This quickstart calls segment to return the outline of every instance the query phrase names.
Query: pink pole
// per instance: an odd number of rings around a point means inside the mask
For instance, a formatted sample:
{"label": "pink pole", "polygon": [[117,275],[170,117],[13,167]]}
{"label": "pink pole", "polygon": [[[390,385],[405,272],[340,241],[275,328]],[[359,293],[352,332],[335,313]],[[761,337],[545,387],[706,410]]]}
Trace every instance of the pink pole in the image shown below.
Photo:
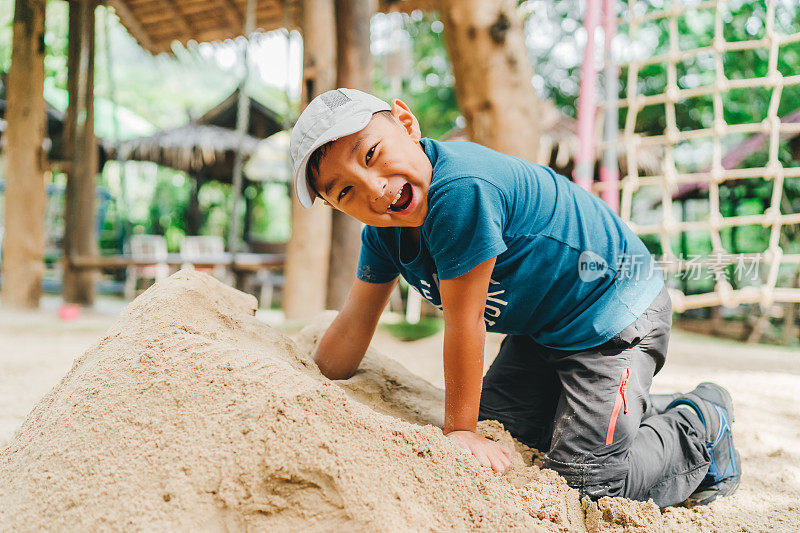
{"label": "pink pole", "polygon": [[581,74],[578,104],[578,124],[579,150],[576,157],[573,178],[578,185],[587,190],[591,190],[591,186],[593,179],[594,155],[594,127],[596,107],[596,90],[597,74],[594,64],[594,34],[599,23],[600,7],[600,0],[587,0],[587,9],[584,21],[584,27],[587,37],[584,58],[581,68]]}
{"label": "pink pole", "polygon": [[605,44],[604,67],[605,99],[604,140],[607,144],[604,151],[600,171],[600,181],[606,185],[601,194],[602,198],[615,212],[619,213],[619,178],[618,153],[616,144],[618,137],[618,82],[619,70],[614,61],[611,44],[616,32],[616,23],[615,0],[604,0],[604,24]]}

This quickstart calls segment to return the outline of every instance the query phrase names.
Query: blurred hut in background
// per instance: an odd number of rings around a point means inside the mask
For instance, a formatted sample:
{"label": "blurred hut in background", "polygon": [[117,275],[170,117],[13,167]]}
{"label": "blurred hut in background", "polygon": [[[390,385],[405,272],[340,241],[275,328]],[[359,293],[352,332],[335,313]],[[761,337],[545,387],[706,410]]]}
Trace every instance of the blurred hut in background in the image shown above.
{"label": "blurred hut in background", "polygon": [[[199,235],[202,217],[200,212],[199,193],[204,183],[212,180],[232,185],[236,155],[240,151],[245,162],[257,152],[261,140],[269,138],[283,129],[284,120],[274,111],[251,97],[247,98],[249,105],[249,120],[244,133],[240,134],[235,128],[239,91],[238,89],[202,116],[186,125],[159,131],[151,135],[136,138],[116,144],[105,143],[109,158],[121,161],[148,161],[184,172],[193,179],[189,202],[186,231],[186,235]],[[271,168],[271,172],[265,170],[262,162],[261,172],[245,173],[241,186],[242,190],[251,185],[261,186],[268,181],[288,182],[288,171],[277,166]],[[252,203],[245,194],[245,211],[243,229],[244,241],[248,243],[251,224]],[[283,160],[288,166],[288,156],[284,153]],[[267,145],[274,145],[278,141],[268,141]],[[261,147],[261,154],[267,148]]]}

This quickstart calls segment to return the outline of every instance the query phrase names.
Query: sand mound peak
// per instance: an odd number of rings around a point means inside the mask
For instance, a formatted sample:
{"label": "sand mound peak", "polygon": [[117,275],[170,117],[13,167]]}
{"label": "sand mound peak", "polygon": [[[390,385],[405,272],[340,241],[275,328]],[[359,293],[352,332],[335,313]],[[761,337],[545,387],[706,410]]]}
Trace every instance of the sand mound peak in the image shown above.
{"label": "sand mound peak", "polygon": [[[519,444],[513,472],[498,477],[450,442],[434,424],[441,423],[442,392],[371,350],[357,375],[344,383],[325,380],[307,354],[332,317],[327,314],[303,331],[299,344],[255,319],[255,300],[202,274],[184,270],[147,290],[129,306],[105,337],[74,362],[73,368],[33,410],[0,456],[0,529],[21,530],[257,530],[321,529],[390,530],[500,529],[543,530],[658,529],[662,517],[654,505],[623,501],[582,503],[555,473],[532,466],[533,453]],[[483,423],[482,430],[488,436],[515,445],[498,423]]]}

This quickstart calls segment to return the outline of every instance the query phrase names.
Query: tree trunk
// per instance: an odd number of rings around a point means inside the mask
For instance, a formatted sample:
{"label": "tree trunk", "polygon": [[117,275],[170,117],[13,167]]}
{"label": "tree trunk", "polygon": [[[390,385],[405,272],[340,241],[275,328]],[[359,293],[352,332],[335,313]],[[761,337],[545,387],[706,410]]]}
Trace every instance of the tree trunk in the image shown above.
{"label": "tree trunk", "polygon": [[515,0],[440,0],[440,13],[444,27],[444,34],[455,78],[455,87],[460,110],[466,121],[466,131],[470,139],[502,152],[536,162],[539,145],[539,122],[538,101],[531,83],[533,72],[527,53],[521,16]]}
{"label": "tree trunk", "polygon": [[45,108],[43,95],[44,63],[45,0],[16,0],[13,27],[12,61],[8,77],[7,94],[7,129],[4,134],[7,184],[5,196],[5,226],[2,250],[2,300],[5,305],[18,308],[36,308],[39,304],[44,266],[45,222],[44,153],[42,147],[45,128]]}
{"label": "tree trunk", "polygon": [[97,254],[97,245],[94,229],[96,213],[95,202],[95,177],[98,165],[97,156],[97,143],[94,133],[93,103],[95,2],[91,0],[69,2],[68,71],[68,83],[69,103],[65,120],[65,142],[67,158],[70,162],[65,197],[64,258],[63,299],[67,302],[91,305],[95,297],[94,281],[96,272],[89,269],[76,269],[70,264],[73,256],[92,256]]}
{"label": "tree trunk", "polygon": [[[357,89],[367,92],[372,91],[372,58],[370,50],[370,21],[375,8],[372,0],[335,0],[337,47],[337,86]],[[360,247],[360,239],[363,223],[339,211],[332,211],[332,238],[328,282],[327,309],[340,309],[354,281]]]}
{"label": "tree trunk", "polygon": [[[289,319],[309,319],[325,309],[331,235],[331,209],[317,201],[311,209],[303,209],[296,197],[295,188],[292,187],[291,237],[288,244],[283,301],[285,316]],[[302,0],[301,26],[304,42],[303,105],[307,105],[317,95],[335,87],[336,47],[333,0]]]}

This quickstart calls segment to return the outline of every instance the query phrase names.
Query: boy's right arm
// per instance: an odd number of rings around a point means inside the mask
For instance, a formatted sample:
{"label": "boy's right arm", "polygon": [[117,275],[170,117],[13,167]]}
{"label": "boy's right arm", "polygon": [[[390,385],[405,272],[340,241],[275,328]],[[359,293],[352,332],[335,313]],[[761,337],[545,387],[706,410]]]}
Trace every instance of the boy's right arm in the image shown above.
{"label": "boy's right arm", "polygon": [[330,379],[347,379],[354,373],[363,358],[376,329],[380,315],[388,303],[392,291],[397,283],[396,279],[385,283],[368,283],[356,278],[342,309],[322,337],[314,353],[314,360],[323,374]]}

